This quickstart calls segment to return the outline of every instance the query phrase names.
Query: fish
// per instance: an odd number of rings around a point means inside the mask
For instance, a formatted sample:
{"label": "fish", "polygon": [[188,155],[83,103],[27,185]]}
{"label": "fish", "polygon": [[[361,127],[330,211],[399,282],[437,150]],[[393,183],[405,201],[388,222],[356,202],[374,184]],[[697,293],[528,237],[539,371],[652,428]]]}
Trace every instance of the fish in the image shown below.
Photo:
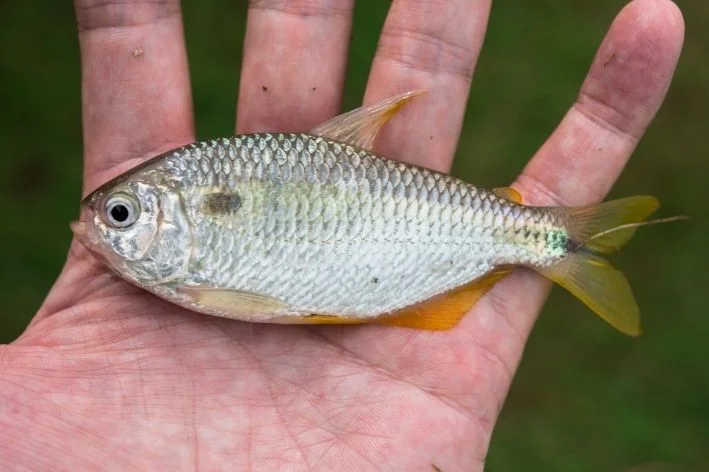
{"label": "fish", "polygon": [[117,276],[165,300],[198,313],[260,323],[303,324],[377,324],[429,330],[451,330],[492,287],[518,267],[533,270],[569,291],[613,327],[633,337],[641,334],[639,309],[626,277],[602,256],[620,250],[660,204],[653,196],[636,196],[578,207],[533,206],[525,204],[519,192],[509,187],[486,190],[447,174],[374,154],[373,144],[381,128],[407,104],[425,91],[412,90],[339,115],[304,133],[253,133],[191,143],[161,154],[101,185],[82,200],[79,219],[69,224],[77,239]]}

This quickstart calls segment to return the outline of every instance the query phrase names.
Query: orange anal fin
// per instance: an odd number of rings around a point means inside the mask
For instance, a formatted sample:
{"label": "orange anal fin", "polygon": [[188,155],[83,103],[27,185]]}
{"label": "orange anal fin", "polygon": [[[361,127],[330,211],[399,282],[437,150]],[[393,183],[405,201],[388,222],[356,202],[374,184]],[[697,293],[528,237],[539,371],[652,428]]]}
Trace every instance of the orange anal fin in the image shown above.
{"label": "orange anal fin", "polygon": [[493,193],[497,196],[501,198],[505,199],[518,204],[522,204],[523,200],[522,195],[516,190],[510,187],[501,187],[493,189]]}
{"label": "orange anal fin", "polygon": [[385,316],[378,318],[372,322],[379,324],[429,330],[446,330],[454,327],[493,286],[512,271],[514,267],[506,266],[495,269],[479,279],[445,293]]}

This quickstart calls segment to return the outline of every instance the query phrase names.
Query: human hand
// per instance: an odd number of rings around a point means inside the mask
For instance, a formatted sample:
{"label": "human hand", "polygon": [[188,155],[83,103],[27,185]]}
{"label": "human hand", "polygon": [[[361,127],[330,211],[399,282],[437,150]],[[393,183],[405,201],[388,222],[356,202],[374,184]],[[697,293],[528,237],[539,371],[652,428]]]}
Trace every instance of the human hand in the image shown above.
{"label": "human hand", "polygon": [[[203,316],[179,309],[114,277],[79,243],[73,242],[64,271],[26,332],[15,342],[0,349],[0,466],[36,470],[224,469],[229,470],[433,470],[481,470],[492,431],[528,335],[547,294],[549,283],[529,271],[519,270],[498,284],[455,329],[439,333],[377,326],[314,327],[257,325]],[[85,160],[85,193],[148,157],[194,140],[190,90],[178,1],[157,2],[76,0],[82,53]],[[610,188],[664,98],[681,46],[684,28],[679,10],[667,0],[634,0],[616,19],[599,51],[576,103],[514,184],[530,204],[576,205],[600,200]],[[459,135],[472,73],[488,19],[489,2],[396,0],[390,11],[367,87],[366,104],[405,90],[425,88],[428,92],[388,124],[377,146],[379,153],[440,170],[449,170]],[[339,112],[353,1],[282,2],[253,0],[249,13],[236,131],[305,131]]]}

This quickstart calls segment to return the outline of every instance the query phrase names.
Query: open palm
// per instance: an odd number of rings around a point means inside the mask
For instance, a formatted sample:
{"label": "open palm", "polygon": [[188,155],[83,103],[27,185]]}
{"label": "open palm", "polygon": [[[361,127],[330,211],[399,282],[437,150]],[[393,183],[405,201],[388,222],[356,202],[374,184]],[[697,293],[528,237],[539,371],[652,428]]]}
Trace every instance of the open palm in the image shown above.
{"label": "open palm", "polygon": [[[114,277],[77,242],[73,243],[63,272],[33,322],[17,341],[0,349],[0,464],[4,470],[22,466],[28,470],[434,470],[482,470],[492,430],[534,321],[546,297],[548,282],[523,269],[499,283],[455,329],[439,333],[378,326],[313,327],[258,325],[197,315],[164,302]],[[194,140],[190,88],[178,0],[156,2],[76,0],[82,54],[86,192],[150,156]],[[576,103],[514,184],[529,204],[573,205],[598,201],[607,193],[665,96],[683,40],[682,15],[669,0],[634,0],[620,13],[602,44]],[[450,168],[461,126],[471,79],[488,18],[490,1],[394,0],[384,27],[365,96],[366,104],[409,89],[429,90],[388,124],[375,148],[383,155],[442,170]],[[250,4],[236,131],[304,131],[339,113],[354,0],[254,1]]]}

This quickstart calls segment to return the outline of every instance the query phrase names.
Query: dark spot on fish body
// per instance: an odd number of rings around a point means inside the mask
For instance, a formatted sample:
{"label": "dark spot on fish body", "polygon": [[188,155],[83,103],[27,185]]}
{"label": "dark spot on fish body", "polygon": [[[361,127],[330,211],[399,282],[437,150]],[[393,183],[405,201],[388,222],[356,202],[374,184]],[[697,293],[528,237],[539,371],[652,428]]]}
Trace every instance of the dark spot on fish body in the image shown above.
{"label": "dark spot on fish body", "polygon": [[205,212],[215,215],[232,214],[239,210],[242,204],[242,200],[239,194],[234,191],[229,192],[217,192],[209,194],[205,197],[203,204],[203,208]]}
{"label": "dark spot on fish body", "polygon": [[375,277],[373,277],[371,281],[371,283],[375,285],[378,284],[379,284],[380,281],[379,278]]}
{"label": "dark spot on fish body", "polygon": [[262,85],[262,91],[266,92],[268,91],[268,87],[266,85]]}
{"label": "dark spot on fish body", "polygon": [[546,242],[550,249],[556,251],[570,252],[575,247],[574,243],[564,231],[560,230],[552,230],[547,233],[546,238]]}
{"label": "dark spot on fish body", "polygon": [[579,248],[579,247],[578,243],[570,238],[567,241],[566,245],[565,250],[567,253],[576,252]]}

